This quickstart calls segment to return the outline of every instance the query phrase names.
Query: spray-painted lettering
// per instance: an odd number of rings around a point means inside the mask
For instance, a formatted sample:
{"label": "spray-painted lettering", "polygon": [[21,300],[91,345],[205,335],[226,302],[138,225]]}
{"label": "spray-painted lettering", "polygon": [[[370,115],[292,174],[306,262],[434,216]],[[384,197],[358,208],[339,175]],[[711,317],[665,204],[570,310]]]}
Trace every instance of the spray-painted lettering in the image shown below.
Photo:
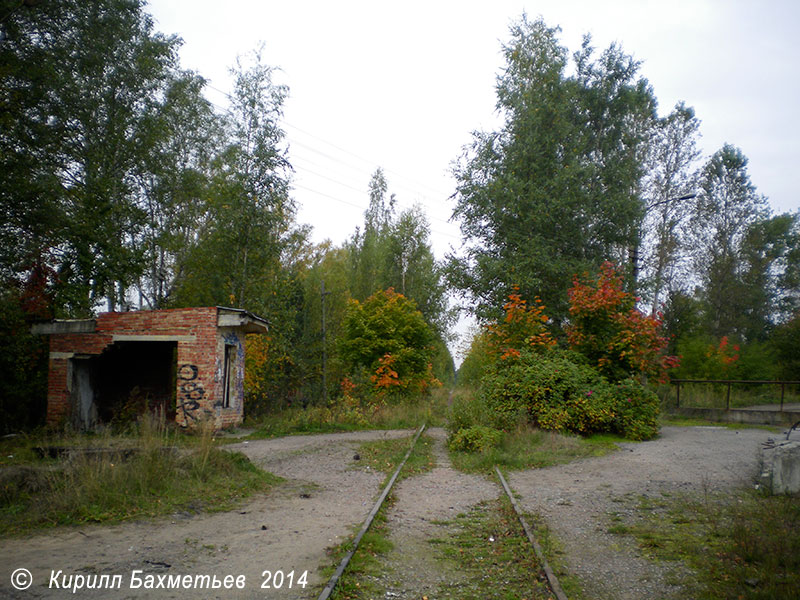
{"label": "spray-painted lettering", "polygon": [[205,390],[201,383],[197,381],[199,371],[196,365],[186,363],[180,366],[178,370],[177,376],[180,382],[179,388],[180,392],[178,402],[177,409],[183,413],[185,424],[191,421],[196,422],[206,414],[210,414],[210,411],[201,409],[200,401],[205,397]]}

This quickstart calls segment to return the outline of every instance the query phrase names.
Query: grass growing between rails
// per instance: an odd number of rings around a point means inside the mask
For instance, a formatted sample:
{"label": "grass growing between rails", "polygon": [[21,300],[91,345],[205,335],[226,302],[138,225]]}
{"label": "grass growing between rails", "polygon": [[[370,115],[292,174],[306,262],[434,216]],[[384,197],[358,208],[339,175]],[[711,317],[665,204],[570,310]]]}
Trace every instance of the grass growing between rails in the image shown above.
{"label": "grass growing between rails", "polygon": [[[358,453],[362,465],[368,466],[374,470],[385,473],[387,477],[391,476],[405,455],[413,440],[413,436],[409,438],[402,438],[367,442],[360,445]],[[437,465],[433,452],[434,440],[423,432],[399,476],[397,481],[430,471]]]}
{"label": "grass growing between rails", "polygon": [[258,419],[248,420],[247,426],[257,429],[249,439],[261,439],[295,434],[324,433],[376,429],[406,429],[417,428],[425,422],[430,426],[439,426],[445,422],[447,410],[448,390],[441,388],[432,392],[429,396],[395,404],[386,403],[375,407],[362,407],[346,406],[333,402],[328,406],[291,407],[276,411]]}
{"label": "grass growing between rails", "polygon": [[646,554],[656,559],[681,561],[695,571],[689,576],[676,575],[689,597],[705,600],[724,598],[751,600],[773,600],[779,598],[797,598],[800,585],[800,496],[769,496],[753,489],[726,493],[704,493],[697,496],[668,496],[656,499],[640,498],[636,518],[629,522],[618,522],[609,529],[610,533],[633,535]]}
{"label": "grass growing between rails", "polygon": [[281,479],[256,467],[243,454],[224,451],[217,448],[210,429],[191,440],[159,423],[143,420],[137,437],[120,439],[108,435],[91,441],[106,449],[124,445],[125,452],[78,453],[67,459],[41,459],[7,467],[0,472],[0,535],[25,533],[37,529],[61,525],[77,525],[95,522],[112,522],[168,514],[177,510],[214,511],[227,510],[249,495],[267,490]]}
{"label": "grass growing between rails", "polygon": [[505,470],[516,470],[546,467],[569,462],[577,459],[604,455],[617,450],[617,442],[629,441],[614,435],[602,434],[584,438],[579,436],[561,434],[524,427],[520,427],[513,431],[504,433],[496,446],[488,447],[478,451],[466,452],[450,449],[450,455],[454,468],[469,473],[492,473],[496,464]]}
{"label": "grass growing between rails", "polygon": [[459,580],[440,590],[441,595],[466,600],[496,599],[501,600],[544,599],[553,597],[548,587],[534,551],[528,540],[508,499],[504,496],[493,501],[481,503],[446,524],[453,533],[449,536],[430,540],[434,547],[437,558],[448,563],[459,576]]}

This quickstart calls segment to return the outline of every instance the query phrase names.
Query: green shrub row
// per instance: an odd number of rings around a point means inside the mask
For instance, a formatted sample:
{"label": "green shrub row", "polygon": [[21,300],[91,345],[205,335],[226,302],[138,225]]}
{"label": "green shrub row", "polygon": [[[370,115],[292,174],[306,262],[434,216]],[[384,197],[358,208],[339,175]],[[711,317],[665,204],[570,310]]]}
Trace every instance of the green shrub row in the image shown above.
{"label": "green shrub row", "polygon": [[474,451],[496,446],[501,438],[493,432],[510,431],[525,423],[546,430],[584,435],[599,433],[614,433],[633,440],[649,439],[658,434],[659,401],[656,393],[632,378],[612,384],[578,354],[558,350],[525,352],[511,361],[502,361],[488,369],[481,380],[479,392],[474,398],[456,396],[451,407],[449,427],[451,449]]}
{"label": "green shrub row", "polygon": [[483,379],[480,392],[487,407],[498,414],[496,425],[505,430],[524,419],[545,430],[568,432],[584,435],[603,432],[615,433],[630,439],[640,440],[654,437],[658,432],[657,422],[659,403],[656,394],[635,380],[629,379],[616,383],[610,383],[593,368],[571,353],[549,351],[524,353],[512,364],[500,365],[490,370]]}

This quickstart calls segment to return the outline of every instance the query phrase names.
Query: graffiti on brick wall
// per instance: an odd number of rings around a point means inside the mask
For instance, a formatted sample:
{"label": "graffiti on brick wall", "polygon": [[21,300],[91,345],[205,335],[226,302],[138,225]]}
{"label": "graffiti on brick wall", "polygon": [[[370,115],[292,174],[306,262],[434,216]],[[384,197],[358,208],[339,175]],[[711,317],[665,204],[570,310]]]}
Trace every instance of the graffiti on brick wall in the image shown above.
{"label": "graffiti on brick wall", "polygon": [[177,375],[179,382],[179,396],[177,406],[177,410],[183,414],[185,423],[196,422],[205,416],[212,414],[209,410],[201,408],[200,401],[204,398],[206,393],[204,388],[201,383],[197,380],[199,371],[197,366],[189,363],[180,366]]}

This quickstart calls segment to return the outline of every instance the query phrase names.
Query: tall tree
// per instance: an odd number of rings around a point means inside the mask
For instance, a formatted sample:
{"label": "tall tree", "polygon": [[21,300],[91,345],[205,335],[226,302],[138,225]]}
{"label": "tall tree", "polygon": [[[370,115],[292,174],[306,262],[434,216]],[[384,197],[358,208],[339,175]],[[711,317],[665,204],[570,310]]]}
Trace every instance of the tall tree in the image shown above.
{"label": "tall tree", "polygon": [[709,159],[702,171],[699,193],[690,222],[691,227],[694,267],[702,285],[702,296],[705,307],[707,331],[717,338],[734,334],[745,334],[743,320],[752,307],[747,295],[745,279],[748,266],[743,254],[745,241],[752,227],[769,216],[766,199],[756,191],[747,171],[748,160],[739,148],[726,144]]}
{"label": "tall tree", "polygon": [[439,335],[444,335],[452,320],[452,314],[448,307],[442,270],[435,260],[430,243],[430,225],[424,213],[418,206],[396,213],[396,196],[388,192],[389,187],[383,169],[378,168],[369,183],[369,208],[365,211],[363,229],[357,229],[347,246],[350,265],[350,290],[353,298],[363,301],[377,291],[391,288],[414,300],[427,321]]}
{"label": "tall tree", "polygon": [[744,310],[739,316],[741,320],[737,327],[746,340],[765,339],[775,325],[789,319],[800,307],[800,215],[783,214],[757,221],[749,226],[742,242],[741,257],[744,264],[741,277],[741,299]]}
{"label": "tall tree", "polygon": [[645,204],[645,217],[643,237],[643,284],[641,289],[648,291],[651,298],[651,315],[660,310],[664,295],[677,285],[676,270],[687,271],[688,266],[682,262],[685,254],[685,243],[683,237],[683,227],[690,213],[690,201],[694,197],[696,185],[695,163],[700,155],[696,145],[699,123],[692,108],[679,103],[669,115],[655,121],[649,150],[646,173],[643,184],[643,200]]}
{"label": "tall tree", "polygon": [[638,195],[650,122],[654,117],[655,100],[646,81],[638,77],[638,63],[613,45],[596,57],[588,37],[574,57],[575,75],[568,75],[567,51],[558,42],[558,29],[548,28],[542,20],[531,22],[525,16],[511,28],[511,41],[503,47],[506,65],[497,80],[497,109],[506,119],[500,131],[477,133],[455,169],[457,187],[455,217],[459,219],[466,244],[465,257],[450,259],[449,272],[451,283],[472,295],[478,316],[489,316],[500,307],[514,284],[524,297],[540,296],[557,323],[568,316],[566,290],[574,274],[595,268],[608,258],[620,258],[637,242],[643,209]]}
{"label": "tall tree", "polygon": [[226,145],[215,160],[202,229],[182,268],[177,293],[177,303],[224,304],[266,310],[265,299],[271,297],[280,284],[282,254],[294,235],[295,206],[288,193],[291,170],[286,154],[283,131],[279,123],[287,89],[273,82],[273,68],[263,64],[261,50],[254,52],[251,63],[237,62],[231,103],[226,119]]}
{"label": "tall tree", "polygon": [[350,288],[354,298],[362,301],[377,291],[389,287],[386,282],[384,270],[386,259],[385,239],[394,216],[395,202],[394,194],[388,195],[388,184],[382,169],[378,168],[369,181],[369,205],[364,216],[363,230],[358,228],[348,244],[351,263],[351,275]]}
{"label": "tall tree", "polygon": [[[123,300],[127,289],[142,270],[142,258],[132,242],[142,225],[143,215],[136,201],[135,179],[152,144],[145,114],[155,101],[176,61],[177,40],[154,33],[152,21],[140,0],[104,0],[90,3],[64,0],[44,3],[4,3],[3,40],[3,78],[2,111],[10,126],[3,138],[4,153],[3,205],[13,206],[11,224],[4,234],[32,234],[27,242],[12,246],[16,259],[33,254],[58,268],[59,301],[69,314],[88,315],[105,296],[111,309]],[[41,223],[34,222],[38,215],[44,216]]]}
{"label": "tall tree", "polygon": [[393,287],[401,293],[415,301],[420,311],[439,336],[446,336],[447,329],[452,323],[452,312],[449,308],[442,270],[436,261],[430,243],[430,225],[423,211],[418,206],[401,212],[390,226],[387,234],[385,258],[385,287]]}
{"label": "tall tree", "polygon": [[222,148],[221,121],[202,93],[206,81],[189,71],[174,74],[162,99],[149,116],[154,139],[154,146],[145,159],[145,168],[139,178],[141,208],[145,215],[143,228],[139,242],[147,265],[137,285],[141,305],[151,308],[162,308],[170,302],[176,280],[181,276],[179,269],[184,265],[187,251],[192,247],[196,234],[204,227],[206,215],[205,199],[209,195],[212,161]]}

